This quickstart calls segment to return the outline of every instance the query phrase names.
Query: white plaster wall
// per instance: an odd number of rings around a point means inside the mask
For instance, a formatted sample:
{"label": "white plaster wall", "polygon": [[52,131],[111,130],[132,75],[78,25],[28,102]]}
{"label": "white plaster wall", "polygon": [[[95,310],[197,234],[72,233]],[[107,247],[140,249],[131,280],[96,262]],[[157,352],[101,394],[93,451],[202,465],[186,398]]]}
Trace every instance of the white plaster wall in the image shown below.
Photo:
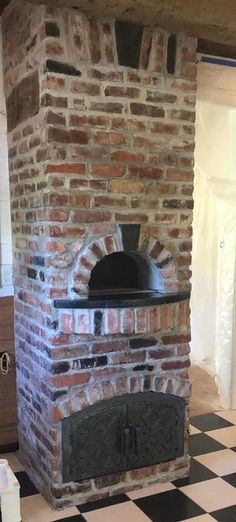
{"label": "white plaster wall", "polygon": [[215,377],[219,392],[221,406],[227,408],[236,408],[236,365],[235,346],[236,288],[235,284],[236,272],[236,151],[236,68],[200,63],[198,69],[198,79],[196,123],[195,174],[193,232],[191,318],[192,336],[192,362],[202,367]]}
{"label": "white plaster wall", "polygon": [[7,130],[6,109],[3,85],[2,53],[2,42],[1,25],[0,28],[0,297],[8,295],[13,295],[12,276],[12,256],[11,233],[10,201],[9,184],[8,155],[7,142]]}

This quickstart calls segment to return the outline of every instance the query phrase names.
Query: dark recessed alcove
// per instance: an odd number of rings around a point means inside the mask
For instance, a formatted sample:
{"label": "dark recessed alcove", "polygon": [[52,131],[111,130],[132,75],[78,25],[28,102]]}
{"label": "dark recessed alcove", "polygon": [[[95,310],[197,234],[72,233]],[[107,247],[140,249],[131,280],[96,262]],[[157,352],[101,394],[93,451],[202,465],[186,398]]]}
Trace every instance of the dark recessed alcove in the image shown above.
{"label": "dark recessed alcove", "polygon": [[160,276],[156,267],[153,261],[143,254],[133,251],[127,251],[125,252],[117,252],[106,256],[96,264],[91,273],[89,284],[89,297],[93,296],[112,295],[116,296],[121,295],[153,292],[158,290],[158,285]]}
{"label": "dark recessed alcove", "polygon": [[173,75],[175,73],[176,63],[176,62],[177,42],[175,34],[171,34],[168,39],[167,46],[167,62],[166,66],[167,70],[168,73]]}
{"label": "dark recessed alcove", "polygon": [[118,62],[120,66],[121,65],[134,68],[138,68],[139,64],[140,55],[141,47],[143,32],[143,26],[139,24],[134,23],[125,21],[119,21],[119,20],[115,22],[116,43],[117,47]]}
{"label": "dark recessed alcove", "polygon": [[137,263],[129,256],[122,252],[118,252],[104,257],[101,261],[97,263],[91,273],[91,276],[89,284],[90,294],[93,290],[102,291],[111,290],[118,291],[121,289],[134,288],[138,289],[139,285],[138,276],[138,270]]}
{"label": "dark recessed alcove", "polygon": [[138,249],[139,240],[140,236],[140,225],[138,224],[121,224],[120,226],[121,232],[124,251],[137,251]]}

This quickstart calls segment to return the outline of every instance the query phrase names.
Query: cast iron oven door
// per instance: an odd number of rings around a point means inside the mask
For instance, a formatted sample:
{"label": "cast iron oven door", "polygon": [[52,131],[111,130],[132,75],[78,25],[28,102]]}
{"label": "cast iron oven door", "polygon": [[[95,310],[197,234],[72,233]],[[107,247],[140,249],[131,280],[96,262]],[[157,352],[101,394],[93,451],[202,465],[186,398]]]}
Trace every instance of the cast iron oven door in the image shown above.
{"label": "cast iron oven door", "polygon": [[127,395],[102,402],[95,406],[90,407],[85,410],[62,420],[63,454],[63,481],[67,482],[93,478],[115,472],[134,469],[172,460],[182,455],[184,450],[184,430],[185,400],[178,397],[151,392]]}

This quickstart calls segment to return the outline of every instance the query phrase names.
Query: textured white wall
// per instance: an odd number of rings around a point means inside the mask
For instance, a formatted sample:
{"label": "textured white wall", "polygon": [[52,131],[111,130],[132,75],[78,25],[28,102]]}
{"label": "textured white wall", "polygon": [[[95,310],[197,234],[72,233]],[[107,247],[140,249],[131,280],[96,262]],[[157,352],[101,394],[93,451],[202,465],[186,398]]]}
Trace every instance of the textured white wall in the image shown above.
{"label": "textured white wall", "polygon": [[7,133],[6,110],[5,100],[3,88],[2,52],[2,42],[1,25],[0,27],[0,296],[11,295],[13,294],[12,280],[12,255],[11,236],[10,205],[9,182],[8,158],[7,143]]}
{"label": "textured white wall", "polygon": [[192,341],[192,362],[202,367],[215,377],[219,392],[220,405],[227,409],[236,408],[236,368],[235,343],[236,329],[235,325],[236,309],[235,285],[236,275],[236,168],[236,69],[232,68],[200,63],[198,69],[198,86],[197,93],[194,204],[193,225],[192,275],[191,315]]}

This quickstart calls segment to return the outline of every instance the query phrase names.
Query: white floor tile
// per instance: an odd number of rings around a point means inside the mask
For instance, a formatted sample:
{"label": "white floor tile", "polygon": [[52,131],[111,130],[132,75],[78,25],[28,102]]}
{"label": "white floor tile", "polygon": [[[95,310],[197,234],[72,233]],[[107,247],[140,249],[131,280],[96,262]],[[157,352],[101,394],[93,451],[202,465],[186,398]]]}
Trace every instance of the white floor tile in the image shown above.
{"label": "white floor tile", "polygon": [[146,522],[150,522],[150,520],[134,503],[130,502],[123,502],[125,503],[118,504],[87,513],[88,514],[84,513],[83,515],[87,522]]}
{"label": "white floor tile", "polygon": [[128,493],[127,494],[128,497],[133,500],[156,494],[175,489],[175,487],[172,483],[168,482],[169,483],[163,483],[152,485],[148,487],[141,489]]}
{"label": "white floor tile", "polygon": [[232,473],[236,473],[236,453],[229,449],[224,449],[226,450],[222,450],[194,457],[196,460],[208,468],[212,471],[219,476],[223,476]]}
{"label": "white floor tile", "polygon": [[235,488],[220,478],[218,478],[182,487],[180,490],[192,500],[205,510],[207,512],[211,512],[233,505],[236,501],[236,493]]}
{"label": "white floor tile", "polygon": [[47,503],[40,494],[27,497],[21,499],[21,514],[23,522],[53,522],[70,516],[74,516],[79,514],[77,508],[73,507],[60,511],[56,511],[50,508]]}

